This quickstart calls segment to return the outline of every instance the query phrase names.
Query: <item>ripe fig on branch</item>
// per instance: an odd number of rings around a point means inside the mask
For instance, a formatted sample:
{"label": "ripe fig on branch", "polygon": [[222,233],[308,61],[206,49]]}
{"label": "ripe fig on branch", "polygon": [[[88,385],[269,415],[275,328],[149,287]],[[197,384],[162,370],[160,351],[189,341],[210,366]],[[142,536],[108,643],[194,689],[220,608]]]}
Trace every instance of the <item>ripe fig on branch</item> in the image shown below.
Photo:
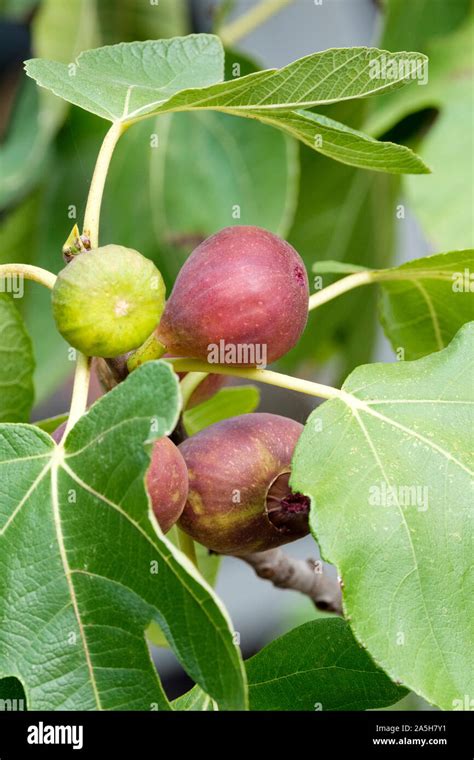
{"label": "ripe fig on branch", "polygon": [[[275,235],[261,228],[250,226],[235,226],[223,229],[200,244],[186,261],[179,274],[157,330],[158,337],[170,353],[218,363],[231,363],[242,366],[261,366],[276,360],[288,352],[297,343],[307,322],[309,292],[307,276],[303,261],[292,246]],[[209,358],[215,346],[221,356],[219,362]],[[228,352],[229,358],[222,359],[222,354]]]}
{"label": "ripe fig on branch", "polygon": [[241,555],[274,548],[306,535],[309,531],[308,518],[310,504],[308,498],[291,490],[289,483],[292,454],[304,427],[296,421],[273,414],[255,413],[224,420],[209,427],[183,442],[179,447],[187,466],[189,475],[189,491],[186,505],[179,522],[180,527],[194,539],[215,552],[226,554]]}
{"label": "ripe fig on branch", "polygon": [[182,455],[179,450],[169,438],[163,437],[154,442],[150,465],[146,477],[146,484],[155,516],[163,532],[167,533],[180,517],[184,508],[188,492],[188,471]]}
{"label": "ripe fig on branch", "polygon": [[109,245],[79,254],[60,272],[52,293],[53,314],[59,331],[68,343],[88,356],[112,358],[125,353],[141,345],[154,330],[163,311],[165,299],[165,287],[161,274],[152,262],[136,251],[117,245]]}

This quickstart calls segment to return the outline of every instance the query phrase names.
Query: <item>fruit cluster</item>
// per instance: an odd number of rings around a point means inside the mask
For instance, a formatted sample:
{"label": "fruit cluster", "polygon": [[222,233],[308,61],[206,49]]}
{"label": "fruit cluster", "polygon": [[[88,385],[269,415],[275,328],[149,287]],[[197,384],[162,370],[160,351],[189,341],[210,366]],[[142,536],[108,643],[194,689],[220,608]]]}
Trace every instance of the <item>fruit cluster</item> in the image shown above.
{"label": "fruit cluster", "polygon": [[[166,305],[163,279],[154,265],[135,251],[112,245],[79,254],[60,273],[53,294],[53,310],[60,333],[74,346],[88,355],[112,358],[140,347],[152,333],[169,355],[190,357],[213,364],[216,351],[219,363],[231,362],[239,366],[263,366],[280,358],[296,344],[306,325],[309,293],[307,274],[299,254],[286,242],[261,228],[240,226],[223,229],[199,245],[183,266]],[[292,456],[303,426],[279,415],[253,413],[220,421],[176,446],[169,438],[161,438],[154,445],[146,483],[153,511],[162,531],[166,533],[175,523],[197,541],[217,553],[241,555],[276,547],[308,534],[309,500],[304,495],[293,493],[289,484]],[[213,395],[226,380],[211,372],[191,397],[189,407]],[[63,431],[57,431],[54,437],[58,443]]]}

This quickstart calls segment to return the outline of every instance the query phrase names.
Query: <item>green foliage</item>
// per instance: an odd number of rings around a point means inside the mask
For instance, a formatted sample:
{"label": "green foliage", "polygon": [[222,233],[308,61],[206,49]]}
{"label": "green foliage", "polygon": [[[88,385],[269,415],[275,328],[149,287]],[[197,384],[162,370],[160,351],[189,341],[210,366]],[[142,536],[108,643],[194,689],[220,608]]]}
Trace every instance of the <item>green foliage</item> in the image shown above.
{"label": "green foliage", "polygon": [[384,73],[383,67],[374,75],[375,65],[381,65],[388,53],[374,48],[341,48],[307,56],[279,70],[259,71],[224,83],[224,52],[218,37],[211,35],[189,35],[185,37],[151,42],[123,43],[82,53],[72,67],[53,61],[33,59],[26,63],[26,72],[40,84],[62,98],[113,122],[131,123],[161,113],[191,110],[214,109],[272,124],[319,150],[322,140],[322,152],[346,163],[389,172],[428,172],[426,166],[407,148],[388,143],[381,146],[374,140],[324,118],[293,109],[370,96],[402,86],[408,79],[407,67],[412,63],[415,72],[427,61],[418,53],[391,54],[393,61],[404,64],[396,75]]}
{"label": "green foliage", "polygon": [[[170,709],[146,648],[143,630],[153,618],[160,624],[172,648],[191,676],[225,709],[245,706],[245,686],[238,651],[233,643],[228,619],[216,598],[184,558],[160,533],[149,509],[143,479],[149,458],[144,445],[172,430],[177,420],[179,398],[177,378],[166,363],[154,362],[139,368],[130,378],[94,405],[70,432],[62,449],[37,427],[4,425],[0,428],[1,462],[0,536],[3,570],[0,582],[1,635],[0,676],[18,676],[25,685],[29,709],[149,709]],[[21,649],[15,645],[19,628],[23,631]],[[175,615],[177,604],[183,615]]]}
{"label": "green foliage", "polygon": [[472,292],[474,292],[474,285],[471,274],[474,266],[474,250],[467,250],[439,254],[410,261],[385,273],[389,279],[381,282],[382,294],[380,305],[380,315],[386,333],[395,349],[403,347],[405,359],[416,359],[443,348],[448,344],[460,328],[474,316]]}
{"label": "green foliage", "polygon": [[[228,615],[213,590],[221,559],[195,544],[196,561],[175,525],[164,538],[151,511],[144,484],[153,440],[174,431],[182,407],[177,377],[167,362],[148,362],[82,414],[59,447],[49,436],[69,413],[27,425],[33,401],[34,359],[23,317],[35,347],[37,398],[48,397],[71,370],[67,346],[54,329],[49,293],[28,285],[20,314],[13,300],[0,298],[0,699],[25,699],[29,709],[192,710],[318,710],[375,709],[392,705],[410,689],[446,710],[473,690],[472,670],[468,655],[474,616],[466,585],[471,562],[468,550],[473,401],[467,357],[472,357],[472,250],[454,250],[392,267],[394,209],[402,174],[425,175],[404,179],[405,191],[430,240],[447,250],[468,245],[473,192],[469,181],[470,29],[468,0],[429,4],[388,0],[383,48],[340,48],[312,54],[278,70],[259,71],[252,60],[224,48],[215,35],[188,35],[190,20],[184,0],[160,0],[159,7],[125,0],[43,0],[31,28],[34,55],[25,68],[42,90],[23,78],[1,147],[0,261],[33,264],[56,272],[64,266],[60,248],[82,214],[104,124],[92,115],[131,127],[119,142],[105,190],[100,233],[101,241],[132,247],[158,264],[169,290],[188,252],[205,237],[230,224],[256,224],[290,239],[316,277],[371,272],[378,287],[357,289],[313,311],[299,345],[280,361],[280,367],[310,376],[318,364],[335,358],[331,372],[344,375],[371,357],[379,286],[381,320],[393,346],[415,361],[359,367],[309,419],[294,456],[292,486],[312,498],[311,528],[327,560],[335,564],[342,579],[346,621],[320,619],[295,628],[243,663]],[[228,387],[182,416],[190,436],[219,420],[256,410],[260,397],[256,386]],[[149,643],[170,647],[196,686],[170,704],[148,651]],[[400,146],[405,118],[432,108],[440,114],[425,136],[416,128]],[[29,0],[0,0],[0,11],[18,20],[32,8]],[[425,67],[430,54],[428,84],[407,86]],[[382,70],[387,57],[395,64],[388,75]],[[389,132],[396,142],[375,140]],[[422,53],[387,52],[418,48]]]}
{"label": "green foliage", "polygon": [[409,261],[399,266],[380,270],[370,270],[359,266],[333,261],[319,262],[313,265],[313,272],[320,274],[330,273],[351,274],[366,271],[371,277],[365,284],[378,283],[381,289],[380,308],[380,318],[394,349],[403,351],[402,359],[416,359],[444,348],[451,340],[460,328],[474,316],[472,295],[474,288],[472,273],[474,262],[473,249],[438,254]]}
{"label": "green foliage", "polygon": [[22,318],[12,300],[4,295],[0,295],[0,422],[23,422],[28,420],[34,397],[33,380],[34,362],[31,341],[26,331]]}
{"label": "green foliage", "polygon": [[472,692],[473,682],[469,643],[473,635],[474,609],[465,584],[471,567],[470,549],[465,539],[470,531],[472,458],[474,421],[472,417],[473,385],[465,380],[472,371],[474,322],[463,327],[446,349],[414,362],[402,362],[392,365],[371,365],[358,368],[342,386],[347,396],[323,404],[310,416],[293,458],[292,487],[312,497],[311,527],[326,560],[336,565],[344,584],[344,607],[356,636],[388,675],[444,709],[452,709],[454,700]]}
{"label": "green foliage", "polygon": [[347,623],[341,620],[324,619],[307,623],[296,628],[272,642],[245,663],[249,686],[249,705],[251,710],[320,710],[324,711],[374,709],[393,704],[406,694],[406,690],[395,685],[372,661],[366,652],[356,642]]}

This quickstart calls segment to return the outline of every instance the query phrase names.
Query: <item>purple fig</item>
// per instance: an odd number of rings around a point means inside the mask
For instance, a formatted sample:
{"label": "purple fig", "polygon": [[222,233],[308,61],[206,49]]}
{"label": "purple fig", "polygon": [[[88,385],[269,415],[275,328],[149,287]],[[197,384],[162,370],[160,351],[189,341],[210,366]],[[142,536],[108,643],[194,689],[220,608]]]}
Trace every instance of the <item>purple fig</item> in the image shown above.
{"label": "purple fig", "polygon": [[293,420],[273,414],[254,413],[228,419],[215,424],[183,442],[179,447],[187,466],[189,475],[189,491],[186,505],[179,522],[180,527],[198,542],[218,553],[238,555],[270,549],[292,541],[308,533],[309,498],[294,492],[288,487],[292,455],[304,426]]}
{"label": "purple fig", "polygon": [[[218,392],[223,387],[228,384],[229,380],[226,376],[212,373],[205,377],[192,394],[187,405],[187,409],[190,409],[208,400]],[[183,373],[184,375],[188,373]]]}
{"label": "purple fig", "polygon": [[299,340],[307,321],[309,289],[307,276],[303,261],[291,245],[266,230],[251,226],[236,226],[223,229],[200,244],[186,261],[179,274],[157,330],[158,337],[171,353],[217,363],[230,363],[242,366],[264,366],[286,354]]}
{"label": "purple fig", "polygon": [[188,492],[188,474],[186,465],[182,455],[173,442],[165,437],[156,441],[153,446],[150,466],[147,472],[146,483],[154,514],[163,533],[167,533],[180,517],[185,504]]}
{"label": "purple fig", "polygon": [[67,426],[67,420],[60,425],[51,433],[51,437],[52,437],[56,444],[60,444]]}

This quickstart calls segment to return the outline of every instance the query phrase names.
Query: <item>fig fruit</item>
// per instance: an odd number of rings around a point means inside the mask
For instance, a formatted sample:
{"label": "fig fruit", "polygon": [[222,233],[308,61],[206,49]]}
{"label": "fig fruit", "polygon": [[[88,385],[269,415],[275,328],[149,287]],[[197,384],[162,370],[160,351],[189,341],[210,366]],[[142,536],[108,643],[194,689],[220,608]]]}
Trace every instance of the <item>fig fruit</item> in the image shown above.
{"label": "fig fruit", "polygon": [[309,290],[307,276],[303,261],[292,246],[275,235],[261,228],[250,226],[235,226],[223,229],[200,244],[186,261],[179,274],[157,330],[157,336],[170,353],[217,363],[231,363],[241,366],[264,366],[286,354],[297,342],[307,322]]}
{"label": "fig fruit", "polygon": [[56,444],[60,444],[67,426],[67,420],[60,425],[51,433],[51,437],[52,437]]}
{"label": "fig fruit", "polygon": [[[187,404],[187,409],[190,409],[210,399],[221,389],[228,384],[229,380],[226,376],[214,374],[212,373],[205,377],[192,394]],[[188,373],[177,373],[181,376],[182,374],[184,376]]]}
{"label": "fig fruit", "polygon": [[201,544],[218,553],[238,555],[270,549],[292,541],[308,533],[309,498],[292,492],[289,486],[290,468],[293,451],[304,426],[293,420],[268,413],[253,413],[220,421],[181,443],[179,447],[187,466],[189,477],[189,493],[179,524],[182,529]]}
{"label": "fig fruit", "polygon": [[140,346],[154,330],[163,311],[165,299],[165,287],[161,274],[152,262],[136,251],[117,245],[108,245],[78,255],[60,272],[52,293],[53,314],[59,331],[69,344],[87,355],[113,358]]}
{"label": "fig fruit", "polygon": [[182,455],[179,450],[169,438],[164,437],[154,442],[152,451],[151,462],[146,477],[146,483],[152,506],[153,511],[163,533],[167,533],[180,517],[186,502],[188,491],[188,471]]}

